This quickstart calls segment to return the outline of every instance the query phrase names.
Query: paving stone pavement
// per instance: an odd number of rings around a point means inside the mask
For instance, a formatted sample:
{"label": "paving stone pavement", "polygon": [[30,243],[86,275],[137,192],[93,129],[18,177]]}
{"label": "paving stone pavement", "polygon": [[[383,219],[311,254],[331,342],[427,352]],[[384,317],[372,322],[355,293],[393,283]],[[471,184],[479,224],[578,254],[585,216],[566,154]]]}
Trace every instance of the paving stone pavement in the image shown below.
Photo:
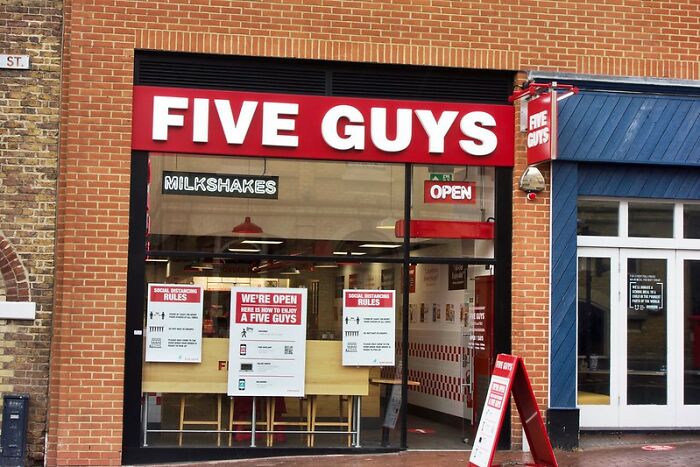
{"label": "paving stone pavement", "polygon": [[[690,441],[687,436],[675,440],[651,438],[621,441],[612,435],[605,435],[611,443],[607,446],[602,445],[603,441],[586,446],[574,451],[555,451],[558,464],[563,467],[574,466],[602,466],[606,467],[625,466],[654,467],[669,466],[700,466],[700,440],[697,435],[690,437],[695,439]],[[336,467],[363,467],[367,466],[396,467],[433,467],[466,466],[469,458],[469,451],[409,451],[399,453],[284,457],[230,461],[217,461],[181,464],[160,464],[161,467],[180,467],[184,465],[215,467],[280,467],[284,466],[305,467],[331,466]],[[495,456],[493,465],[508,466],[534,465],[530,454],[510,451],[498,451]],[[650,446],[666,446],[672,448],[667,450],[654,450],[642,449]]]}

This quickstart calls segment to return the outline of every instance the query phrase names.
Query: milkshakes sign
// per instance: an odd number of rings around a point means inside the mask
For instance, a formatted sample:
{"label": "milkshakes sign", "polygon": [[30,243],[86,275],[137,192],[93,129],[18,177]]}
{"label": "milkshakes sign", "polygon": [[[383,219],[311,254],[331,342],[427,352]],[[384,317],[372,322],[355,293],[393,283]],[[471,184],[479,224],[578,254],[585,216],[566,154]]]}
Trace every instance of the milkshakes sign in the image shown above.
{"label": "milkshakes sign", "polygon": [[491,166],[512,166],[514,154],[514,109],[508,105],[449,103],[225,91],[134,86],[132,145],[133,150],[188,153],[376,162],[419,163]]}
{"label": "milkshakes sign", "polygon": [[201,286],[171,284],[149,284],[146,325],[146,347],[145,362],[184,362],[197,363],[201,361],[203,303],[203,295]]}
{"label": "milkshakes sign", "polygon": [[231,288],[231,312],[229,349],[228,396],[280,396],[299,397],[304,395],[307,289],[287,288],[235,288]]}
{"label": "milkshakes sign", "polygon": [[162,184],[162,194],[205,196],[213,196],[266,199],[278,199],[279,178],[275,176],[260,176],[225,174],[199,173],[163,171]]}
{"label": "milkshakes sign", "polygon": [[394,366],[395,328],[395,290],[352,290],[344,289],[343,294],[343,318],[342,365],[347,366]]}

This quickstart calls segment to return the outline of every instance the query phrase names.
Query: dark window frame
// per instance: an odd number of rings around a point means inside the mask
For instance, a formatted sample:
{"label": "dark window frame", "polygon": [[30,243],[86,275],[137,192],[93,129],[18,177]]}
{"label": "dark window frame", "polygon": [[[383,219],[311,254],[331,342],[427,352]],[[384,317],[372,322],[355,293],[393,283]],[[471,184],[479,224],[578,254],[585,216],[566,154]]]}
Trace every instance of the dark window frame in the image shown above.
{"label": "dark window frame", "polygon": [[[210,68],[225,64],[242,67],[249,72],[268,72],[270,83],[240,75],[234,89],[303,94],[333,95],[507,104],[515,74],[507,71],[483,71],[411,66],[361,64],[289,59],[220,56],[136,51],[134,84],[204,88],[233,89],[230,84],[204,80],[195,73],[189,86],[187,82],[170,83],[165,77],[167,73],[176,74],[179,68],[188,66],[192,70],[207,64]],[[122,463],[135,463],[214,460],[292,455],[352,454],[394,452],[407,449],[407,420],[402,416],[401,447],[344,448],[243,448],[213,447],[209,448],[141,447],[141,392],[143,356],[143,337],[140,333],[143,327],[146,295],[145,271],[146,267],[146,224],[148,152],[132,151],[126,313]],[[404,216],[406,225],[402,258],[364,257],[351,259],[357,262],[377,262],[403,264],[402,290],[409,290],[409,264],[481,264],[494,266],[495,284],[494,334],[493,359],[499,353],[511,353],[512,192],[513,169],[496,167],[495,172],[495,234],[493,259],[473,258],[411,257],[410,252],[410,212],[412,164],[405,164],[405,187]],[[500,434],[499,449],[508,448],[510,444],[510,419],[507,415]],[[297,79],[282,84],[277,78],[281,69],[291,75],[300,70],[305,72]],[[407,372],[403,372],[401,412],[405,413],[407,406]],[[324,78],[318,80],[314,89],[303,80],[320,72]],[[403,322],[407,324],[409,294],[403,294]],[[404,368],[408,368],[408,350],[403,345],[402,362]],[[294,259],[321,259],[337,261],[340,257],[294,257]],[[161,71],[154,67],[149,76],[145,71],[147,63],[161,65]],[[408,325],[403,325],[402,340],[408,341]],[[191,252],[158,252],[186,256]],[[205,70],[210,78],[221,76]],[[256,85],[245,86],[246,79]],[[244,260],[246,255],[231,255]],[[374,87],[367,83],[374,81]]]}

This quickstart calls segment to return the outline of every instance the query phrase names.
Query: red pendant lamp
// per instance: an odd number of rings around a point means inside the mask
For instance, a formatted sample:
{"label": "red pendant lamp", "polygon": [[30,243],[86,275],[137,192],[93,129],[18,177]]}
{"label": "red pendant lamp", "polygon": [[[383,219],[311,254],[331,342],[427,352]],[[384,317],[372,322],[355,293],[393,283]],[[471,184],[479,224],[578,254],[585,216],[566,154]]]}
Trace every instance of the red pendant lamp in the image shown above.
{"label": "red pendant lamp", "polygon": [[250,235],[255,234],[263,234],[263,229],[259,226],[252,222],[250,216],[246,216],[243,222],[233,227],[232,233],[241,234],[246,234]]}

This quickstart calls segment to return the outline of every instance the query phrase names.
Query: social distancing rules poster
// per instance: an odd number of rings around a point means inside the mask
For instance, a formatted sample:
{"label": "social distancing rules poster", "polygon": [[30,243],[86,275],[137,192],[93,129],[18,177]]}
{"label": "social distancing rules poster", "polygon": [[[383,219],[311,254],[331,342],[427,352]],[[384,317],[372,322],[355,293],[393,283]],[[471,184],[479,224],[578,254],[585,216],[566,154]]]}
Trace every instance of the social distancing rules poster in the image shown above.
{"label": "social distancing rules poster", "polygon": [[297,288],[233,287],[231,291],[231,305],[229,353],[228,396],[263,396],[298,397],[304,395],[306,340],[307,289]]}
{"label": "social distancing rules poster", "polygon": [[395,361],[395,290],[352,290],[344,289],[343,294],[343,314],[342,318],[343,336],[342,345],[343,349],[342,362],[343,366],[393,366]]}
{"label": "social distancing rules poster", "polygon": [[145,362],[182,362],[197,363],[201,362],[203,304],[203,294],[201,286],[172,284],[149,284],[146,323],[146,343]]}

